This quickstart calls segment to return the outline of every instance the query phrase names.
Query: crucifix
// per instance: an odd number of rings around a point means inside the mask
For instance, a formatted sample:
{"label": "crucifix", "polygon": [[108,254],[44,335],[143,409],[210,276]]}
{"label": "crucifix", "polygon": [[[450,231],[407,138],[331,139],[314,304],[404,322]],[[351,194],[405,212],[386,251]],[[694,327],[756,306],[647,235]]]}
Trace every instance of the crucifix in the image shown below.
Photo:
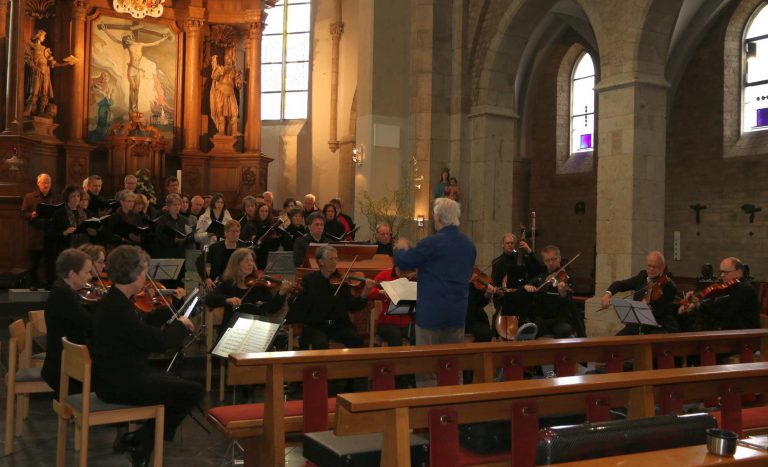
{"label": "crucifix", "polygon": [[700,214],[701,210],[703,210],[707,208],[707,207],[708,206],[698,203],[694,205],[689,205],[690,209],[694,210],[696,215],[696,224],[700,224]]}
{"label": "crucifix", "polygon": [[761,207],[757,207],[753,204],[744,204],[741,206],[741,210],[745,212],[745,213],[749,215],[749,222],[751,225],[754,221],[755,213],[763,211]]}

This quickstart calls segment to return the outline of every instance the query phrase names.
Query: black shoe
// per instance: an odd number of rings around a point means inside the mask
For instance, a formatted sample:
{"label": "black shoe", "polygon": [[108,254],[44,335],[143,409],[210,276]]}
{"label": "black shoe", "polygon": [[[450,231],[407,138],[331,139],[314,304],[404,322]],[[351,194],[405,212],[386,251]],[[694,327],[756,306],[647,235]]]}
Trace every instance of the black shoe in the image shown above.
{"label": "black shoe", "polygon": [[132,452],[139,446],[139,442],[135,436],[135,432],[128,432],[123,434],[116,439],[113,444],[113,448],[116,453]]}
{"label": "black shoe", "polygon": [[138,444],[132,451],[131,449],[130,455],[133,467],[148,467],[150,464],[151,454],[151,450],[148,450],[144,445]]}

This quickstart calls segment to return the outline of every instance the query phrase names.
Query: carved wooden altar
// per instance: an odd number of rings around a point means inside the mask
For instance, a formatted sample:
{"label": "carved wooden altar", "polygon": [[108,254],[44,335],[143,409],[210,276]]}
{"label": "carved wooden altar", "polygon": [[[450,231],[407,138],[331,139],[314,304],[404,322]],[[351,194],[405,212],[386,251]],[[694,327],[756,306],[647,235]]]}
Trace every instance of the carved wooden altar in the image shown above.
{"label": "carved wooden altar", "polygon": [[130,121],[113,125],[108,132],[108,175],[104,178],[108,178],[115,190],[122,187],[123,178],[126,174],[135,173],[140,169],[146,169],[151,175],[152,182],[155,187],[162,187],[165,176],[165,151],[166,141],[158,128],[142,122],[142,115],[138,113],[132,113]]}

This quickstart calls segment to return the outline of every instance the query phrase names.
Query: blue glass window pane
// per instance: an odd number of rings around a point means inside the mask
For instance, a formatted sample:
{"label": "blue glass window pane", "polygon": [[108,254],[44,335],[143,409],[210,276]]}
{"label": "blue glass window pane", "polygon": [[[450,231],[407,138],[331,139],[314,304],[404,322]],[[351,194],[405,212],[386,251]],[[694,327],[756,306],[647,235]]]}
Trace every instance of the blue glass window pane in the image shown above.
{"label": "blue glass window pane", "polygon": [[592,147],[592,134],[590,133],[588,134],[582,134],[580,137],[580,149],[591,149]]}

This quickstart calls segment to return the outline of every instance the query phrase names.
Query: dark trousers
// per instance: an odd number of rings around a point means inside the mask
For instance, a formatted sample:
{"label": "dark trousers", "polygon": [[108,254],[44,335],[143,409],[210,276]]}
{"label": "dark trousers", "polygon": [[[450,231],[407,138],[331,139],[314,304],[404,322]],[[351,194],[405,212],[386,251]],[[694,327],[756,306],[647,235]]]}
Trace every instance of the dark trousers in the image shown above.
{"label": "dark trousers", "polygon": [[[26,284],[28,287],[37,286],[42,283],[40,282],[38,271],[42,263],[45,267],[44,260],[44,255],[43,250],[28,250],[29,266],[26,275]],[[47,271],[44,269],[44,275],[47,281]]]}
{"label": "dark trousers", "polygon": [[575,331],[573,326],[567,319],[559,318],[540,318],[535,321],[538,329],[537,338],[542,336],[549,335],[557,339],[567,338],[572,337]]}
{"label": "dark trousers", "polygon": [[363,343],[362,339],[353,325],[349,324],[340,324],[336,323],[332,325],[319,325],[305,324],[302,331],[300,342],[300,349],[305,350],[311,348],[314,350],[325,349],[329,349],[329,339],[343,343],[346,348],[355,348],[362,347]]}
{"label": "dark trousers", "polygon": [[389,347],[402,346],[403,339],[411,340],[410,327],[402,327],[392,324],[381,324],[377,326],[377,334],[383,342],[386,342]]}
{"label": "dark trousers", "polygon": [[[204,393],[203,387],[197,383],[164,373],[152,372],[144,378],[140,386],[131,385],[132,391],[99,391],[98,396],[107,403],[119,403],[138,406],[163,404],[165,408],[164,438],[167,442],[173,440],[176,430],[186,416],[202,400]],[[149,448],[153,447],[155,423],[152,419],[137,431],[136,436],[142,445]]]}
{"label": "dark trousers", "polygon": [[474,342],[490,342],[493,335],[489,323],[486,321],[476,321],[467,323],[465,331],[474,337]]}

